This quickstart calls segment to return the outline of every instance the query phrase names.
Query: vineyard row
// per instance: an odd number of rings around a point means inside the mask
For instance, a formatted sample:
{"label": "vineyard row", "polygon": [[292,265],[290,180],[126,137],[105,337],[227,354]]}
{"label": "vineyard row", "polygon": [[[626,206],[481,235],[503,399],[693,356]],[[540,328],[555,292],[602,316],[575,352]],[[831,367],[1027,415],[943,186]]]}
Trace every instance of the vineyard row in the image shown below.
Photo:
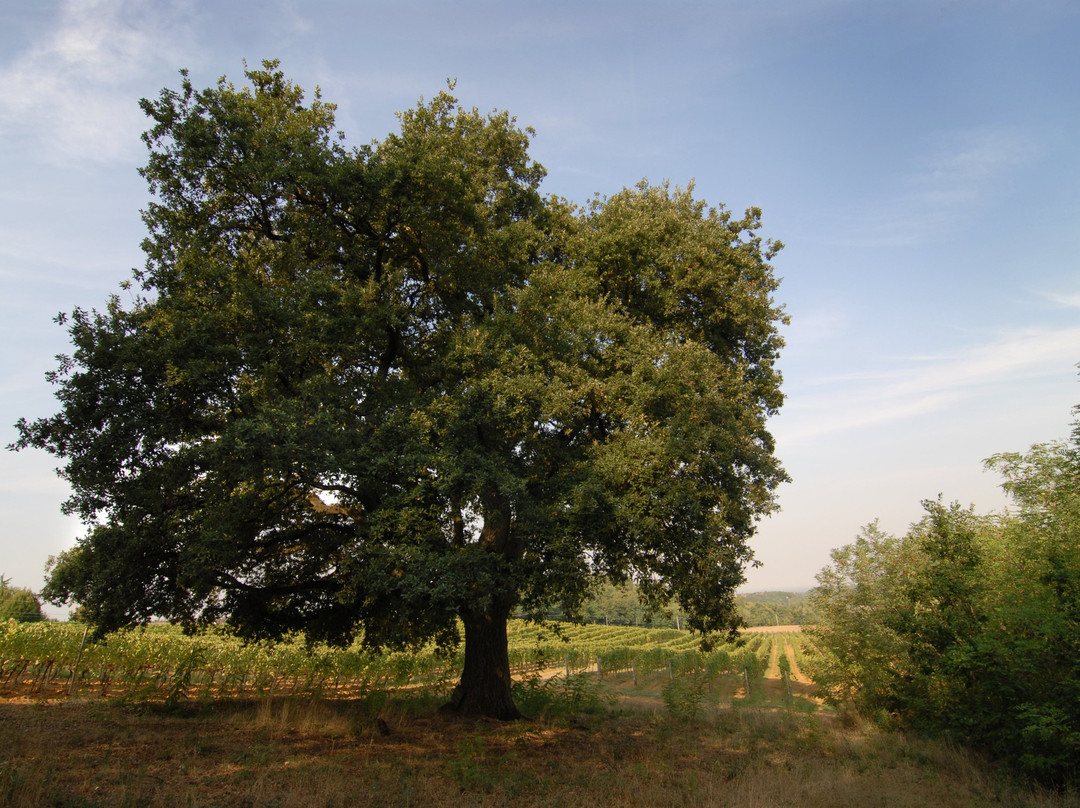
{"label": "vineyard row", "polygon": [[[374,653],[357,645],[346,648],[306,645],[300,641],[245,644],[222,631],[190,636],[171,626],[153,626],[114,633],[94,643],[83,626],[71,623],[0,623],[0,687],[7,691],[47,694],[124,694],[147,699],[204,696],[299,694],[348,694],[399,687],[441,685],[458,678],[462,662],[460,651],[446,656],[428,648],[415,652]],[[724,645],[706,654],[698,649],[698,638],[687,632],[670,629],[559,625],[555,630],[514,622],[509,633],[509,658],[514,671],[564,670],[566,675],[592,670],[604,675],[633,671],[636,676],[702,674],[712,676],[738,671],[749,679],[764,675],[775,640],[782,645],[788,635],[749,635],[745,645]]]}

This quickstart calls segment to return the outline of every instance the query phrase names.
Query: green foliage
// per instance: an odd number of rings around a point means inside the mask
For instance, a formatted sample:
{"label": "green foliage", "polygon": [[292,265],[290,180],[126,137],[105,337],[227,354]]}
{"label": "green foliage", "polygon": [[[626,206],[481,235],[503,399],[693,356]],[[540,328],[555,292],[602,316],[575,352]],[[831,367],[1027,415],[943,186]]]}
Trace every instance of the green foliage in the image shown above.
{"label": "green foliage", "polygon": [[184,634],[178,627],[158,625],[122,630],[83,644],[84,626],[68,623],[17,624],[13,621],[0,625],[0,678],[21,673],[35,679],[78,671],[76,686],[85,691],[102,692],[113,686],[131,700],[160,699],[173,702],[197,696],[240,694],[258,696],[289,694],[314,695],[337,686],[363,692],[406,685],[436,686],[447,678],[449,669],[460,668],[460,660],[449,660],[430,647],[414,653],[375,654],[358,643],[345,649],[307,644],[297,637],[280,643],[244,643],[234,636],[213,630],[194,636]]}
{"label": "green foliage", "polygon": [[484,765],[483,758],[486,746],[483,738],[478,734],[460,741],[456,750],[456,754],[449,762],[449,767],[460,787],[466,790],[488,790],[494,783],[493,778],[488,768]]}
{"label": "green foliage", "polygon": [[1061,783],[1077,780],[1080,753],[1080,474],[1080,426],[1070,442],[1035,446],[1028,453],[998,455],[987,464],[1005,474],[1005,486],[1020,507],[1017,514],[989,517],[936,502],[925,503],[927,514],[901,538],[886,536],[873,524],[854,543],[833,553],[833,563],[819,574],[815,600],[822,623],[811,635],[819,651],[810,661],[810,672],[833,702],[851,701],[865,713],[923,731],[946,734],[980,745],[1040,779]]}
{"label": "green foliage", "polygon": [[[63,317],[75,349],[50,376],[62,408],[55,416],[20,423],[16,448],[37,447],[55,453],[74,492],[65,509],[83,518],[88,533],[52,567],[45,595],[54,602],[77,601],[100,632],[162,616],[194,628],[223,620],[249,639],[277,638],[301,631],[312,641],[347,643],[356,635],[371,648],[452,647],[466,633],[463,693],[505,683],[502,632],[513,608],[540,617],[554,606],[575,617],[599,581],[637,581],[647,610],[679,601],[691,627],[707,634],[729,632],[739,623],[733,593],[742,580],[756,520],[774,509],[773,491],[785,478],[765,421],[783,403],[775,363],[781,343],[771,259],[780,244],[762,240],[760,210],[736,218],[693,197],[692,190],[642,184],[581,208],[538,194],[544,169],[528,157],[529,134],[506,113],[467,110],[446,92],[400,115],[400,132],[350,151],[334,127],[334,108],[316,95],[312,102],[269,61],[239,89],[226,82],[198,92],[189,81],[141,104],[151,121],[145,177],[155,198],[145,211],[147,263],[129,285],[134,302]],[[472,708],[512,715],[506,693],[501,705]]]}
{"label": "green foliage", "polygon": [[[650,611],[637,585],[631,582],[617,586],[605,581],[595,588],[592,595],[582,604],[578,617],[585,623],[627,626],[633,625],[652,626],[668,625],[677,626],[686,622],[687,614],[676,605],[660,612]],[[776,592],[739,594],[736,598],[736,608],[743,625],[750,627],[780,625],[811,625],[817,621],[808,593]],[[566,616],[559,610],[555,610],[547,615],[549,619],[560,620]]]}
{"label": "green foliage", "polygon": [[[358,643],[344,648],[305,644],[300,637],[277,643],[244,643],[234,636],[217,630],[188,636],[177,626],[157,625],[117,631],[95,642],[84,636],[85,626],[68,622],[16,623],[0,623],[0,683],[18,677],[29,686],[46,678],[65,681],[81,695],[115,692],[132,701],[202,699],[233,695],[247,697],[332,695],[339,693],[372,701],[386,698],[387,689],[407,688],[410,693],[439,694],[463,667],[462,654],[446,657],[431,647],[412,652],[374,654]],[[599,657],[605,679],[634,671],[641,680],[656,675],[668,679],[669,666],[675,676],[704,674],[713,679],[726,674],[741,677],[748,652],[753,670],[763,672],[764,660],[747,646],[728,645],[703,654],[694,635],[684,631],[619,627],[561,625],[561,640],[522,621],[511,622],[508,647],[514,670],[534,672],[514,693],[542,699],[530,709],[528,701],[520,705],[527,714],[562,709],[546,705],[554,697],[587,711]],[[549,684],[535,675],[538,670],[558,671],[559,676]],[[798,653],[801,634],[788,635]],[[569,668],[569,681],[561,674]]]}
{"label": "green foliage", "polygon": [[818,619],[810,601],[810,595],[806,593],[778,592],[756,592],[738,596],[738,607],[745,624],[751,627],[781,625],[813,625]]}
{"label": "green foliage", "polygon": [[605,581],[583,605],[581,611],[581,619],[587,623],[602,623],[606,625],[650,625],[661,622],[662,618],[649,612],[637,587],[633,583],[617,586]]}
{"label": "green foliage", "polygon": [[0,575],[0,622],[11,619],[20,622],[35,622],[44,620],[44,616],[39,599],[32,591],[26,588],[10,586],[9,580]]}
{"label": "green foliage", "polygon": [[586,713],[599,713],[610,709],[614,701],[614,695],[603,691],[600,679],[593,674],[581,673],[566,677],[556,677],[545,680],[537,675],[526,677],[514,683],[513,688],[515,702],[526,716],[535,718],[561,716]]}
{"label": "green foliage", "polygon": [[672,716],[692,721],[696,719],[701,707],[710,679],[709,674],[702,672],[695,672],[672,678],[665,686],[661,695],[666,708]]}

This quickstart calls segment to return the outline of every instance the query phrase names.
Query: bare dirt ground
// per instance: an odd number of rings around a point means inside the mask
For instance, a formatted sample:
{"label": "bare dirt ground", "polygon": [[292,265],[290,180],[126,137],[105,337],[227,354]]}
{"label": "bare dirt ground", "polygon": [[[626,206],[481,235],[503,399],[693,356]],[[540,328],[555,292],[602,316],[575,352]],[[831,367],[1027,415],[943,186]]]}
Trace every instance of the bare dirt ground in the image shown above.
{"label": "bare dirt ground", "polygon": [[791,643],[785,643],[785,652],[789,659],[791,668],[790,673],[791,681],[809,685],[811,682],[810,678],[802,672],[798,664],[794,648]]}

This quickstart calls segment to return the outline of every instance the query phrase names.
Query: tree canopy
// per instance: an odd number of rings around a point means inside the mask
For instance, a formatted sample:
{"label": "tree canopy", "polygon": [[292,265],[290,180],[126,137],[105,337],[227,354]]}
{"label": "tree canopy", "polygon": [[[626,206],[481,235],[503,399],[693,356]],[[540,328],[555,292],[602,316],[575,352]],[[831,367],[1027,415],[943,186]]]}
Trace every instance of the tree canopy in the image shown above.
{"label": "tree canopy", "polygon": [[373,648],[456,643],[464,625],[466,666],[453,705],[464,712],[513,717],[505,645],[505,621],[513,608],[538,616],[554,605],[573,616],[599,581],[636,581],[647,604],[658,608],[675,598],[702,635],[731,631],[738,623],[733,593],[753,555],[747,542],[785,477],[765,421],[783,402],[775,361],[782,344],[771,259],[781,244],[761,239],[759,209],[738,218],[694,198],[693,189],[643,183],[582,207],[538,193],[545,170],[527,155],[530,134],[506,113],[463,108],[447,91],[399,115],[400,130],[368,145],[350,149],[334,126],[334,108],[316,93],[312,102],[269,61],[240,89],[225,80],[198,92],[184,72],[181,87],[141,103],[150,120],[146,180],[155,199],[144,212],[146,264],[102,310],[62,316],[75,348],[51,376],[61,407],[55,416],[20,422],[17,448],[40,447],[57,455],[74,492],[65,507],[88,525],[84,538],[54,563],[45,594],[54,601],[77,600],[102,631],[163,615],[193,627],[223,619],[242,635],[258,639],[300,631],[313,640],[346,641],[358,635]]}

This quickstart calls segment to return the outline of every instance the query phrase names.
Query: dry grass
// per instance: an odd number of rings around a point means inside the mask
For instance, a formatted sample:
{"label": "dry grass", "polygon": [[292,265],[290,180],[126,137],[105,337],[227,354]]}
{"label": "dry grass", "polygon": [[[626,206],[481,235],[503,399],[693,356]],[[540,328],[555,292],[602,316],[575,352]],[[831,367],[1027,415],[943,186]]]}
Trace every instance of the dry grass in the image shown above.
{"label": "dry grass", "polygon": [[802,709],[739,705],[720,693],[696,722],[676,720],[663,714],[652,685],[633,694],[623,683],[624,701],[608,710],[507,724],[446,718],[420,696],[397,702],[209,702],[173,708],[100,701],[0,703],[0,806],[305,806],[505,806],[589,806],[801,806],[911,806],[917,808],[996,805],[1056,808],[1078,804],[1071,796],[1032,791],[1008,782],[967,752],[852,726],[801,701]]}

